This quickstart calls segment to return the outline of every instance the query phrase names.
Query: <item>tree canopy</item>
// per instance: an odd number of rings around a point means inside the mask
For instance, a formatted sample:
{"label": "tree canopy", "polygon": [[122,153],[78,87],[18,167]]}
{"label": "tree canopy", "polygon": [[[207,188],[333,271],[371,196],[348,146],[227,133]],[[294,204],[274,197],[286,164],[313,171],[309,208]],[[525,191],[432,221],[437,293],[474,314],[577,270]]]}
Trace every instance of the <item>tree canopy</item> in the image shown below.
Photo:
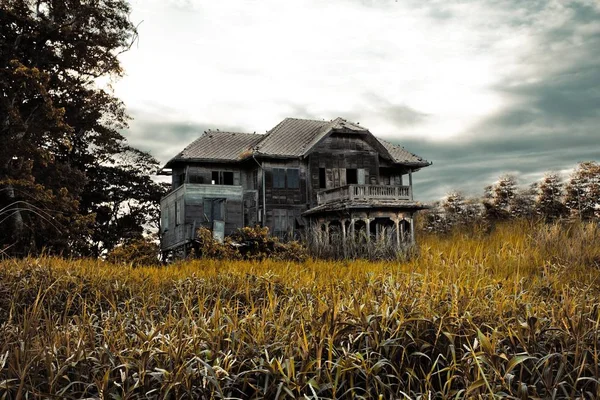
{"label": "tree canopy", "polygon": [[127,239],[139,238],[156,217],[156,206],[163,189],[151,180],[149,174],[158,164],[153,157],[129,146],[122,133],[127,126],[128,117],[123,103],[108,90],[97,86],[98,78],[117,79],[124,74],[117,55],[128,50],[137,36],[136,28],[129,19],[130,8],[125,0],[0,0],[0,134],[3,144],[0,148],[0,248],[4,253],[22,255],[44,251],[73,255],[97,255]]}

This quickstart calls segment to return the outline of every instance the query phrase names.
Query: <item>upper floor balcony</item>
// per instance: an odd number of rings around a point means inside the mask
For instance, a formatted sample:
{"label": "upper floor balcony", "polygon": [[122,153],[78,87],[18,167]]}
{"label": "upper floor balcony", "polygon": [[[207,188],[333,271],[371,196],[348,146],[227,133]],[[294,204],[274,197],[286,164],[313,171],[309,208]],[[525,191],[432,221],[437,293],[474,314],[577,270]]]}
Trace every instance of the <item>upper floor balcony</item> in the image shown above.
{"label": "upper floor balcony", "polygon": [[368,185],[351,184],[344,186],[322,190],[317,195],[318,205],[323,205],[329,203],[340,201],[391,201],[412,200],[412,190],[411,186]]}

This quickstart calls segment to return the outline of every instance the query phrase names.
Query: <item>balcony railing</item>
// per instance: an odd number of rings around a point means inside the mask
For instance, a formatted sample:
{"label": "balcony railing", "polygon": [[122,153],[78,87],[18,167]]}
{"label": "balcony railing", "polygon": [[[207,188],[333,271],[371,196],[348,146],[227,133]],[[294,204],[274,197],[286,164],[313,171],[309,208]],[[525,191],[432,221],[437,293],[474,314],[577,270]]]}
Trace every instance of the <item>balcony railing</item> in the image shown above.
{"label": "balcony railing", "polygon": [[375,200],[385,200],[389,201],[400,200],[412,200],[411,186],[365,185],[350,184],[345,186],[323,190],[317,193],[318,205],[339,201],[347,201],[360,200],[364,201]]}

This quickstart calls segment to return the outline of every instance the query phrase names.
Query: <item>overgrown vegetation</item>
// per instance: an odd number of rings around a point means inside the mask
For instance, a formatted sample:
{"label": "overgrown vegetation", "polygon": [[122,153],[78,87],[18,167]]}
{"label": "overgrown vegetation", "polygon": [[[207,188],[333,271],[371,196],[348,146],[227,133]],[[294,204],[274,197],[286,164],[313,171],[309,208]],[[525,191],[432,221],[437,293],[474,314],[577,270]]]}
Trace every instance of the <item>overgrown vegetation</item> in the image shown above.
{"label": "overgrown vegetation", "polygon": [[94,260],[67,261],[53,258],[7,260],[0,262],[0,398],[44,397],[73,398],[441,398],[598,398],[600,394],[600,313],[600,228],[594,223],[573,222],[566,225],[545,225],[516,222],[496,225],[494,231],[421,236],[419,256],[405,263],[353,261],[329,262],[309,260],[305,262],[198,260],[161,267],[130,268]]}
{"label": "overgrown vegetation", "polygon": [[368,235],[365,230],[360,230],[352,234],[345,235],[339,230],[331,230],[327,233],[322,231],[320,226],[316,225],[308,228],[304,242],[310,255],[318,259],[329,260],[337,260],[360,259],[375,261],[381,260],[394,261],[405,261],[416,254],[416,249],[407,238],[398,244],[395,231],[391,228],[382,228],[380,235],[376,239],[375,235]]}
{"label": "overgrown vegetation", "polygon": [[466,198],[459,192],[451,192],[443,200],[421,215],[420,229],[427,232],[446,233],[455,229],[480,230],[490,230],[498,222],[523,219],[533,221],[555,222],[569,220],[587,221],[600,220],[600,164],[593,162],[582,162],[574,170],[565,184],[558,173],[546,173],[542,179],[526,188],[519,188],[517,179],[510,175],[503,175],[493,184],[485,187],[483,199]]}
{"label": "overgrown vegetation", "polygon": [[252,227],[246,227],[239,229],[231,235],[225,237],[223,242],[216,240],[209,229],[205,228],[198,229],[194,243],[194,251],[192,256],[198,258],[212,259],[245,260],[260,260],[269,259],[300,262],[305,260],[308,255],[306,248],[300,243],[296,241],[292,241],[280,242],[278,237],[270,236],[268,227],[262,227],[258,226]]}

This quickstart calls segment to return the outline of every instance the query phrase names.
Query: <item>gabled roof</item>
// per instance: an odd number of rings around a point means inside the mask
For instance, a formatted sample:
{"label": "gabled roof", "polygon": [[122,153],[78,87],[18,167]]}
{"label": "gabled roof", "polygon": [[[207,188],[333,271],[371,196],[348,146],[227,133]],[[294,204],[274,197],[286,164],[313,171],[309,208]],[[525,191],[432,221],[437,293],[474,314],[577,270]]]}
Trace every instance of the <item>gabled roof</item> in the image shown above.
{"label": "gabled roof", "polygon": [[367,132],[368,130],[356,124],[347,121],[341,118],[337,118],[331,121],[324,121],[290,118],[286,118],[267,133],[262,141],[255,148],[257,154],[272,156],[292,157],[296,157],[304,155],[315,145],[328,134],[333,130],[339,130],[343,129],[352,131],[363,132]]}
{"label": "gabled roof", "polygon": [[360,134],[379,151],[382,156],[393,162],[422,167],[430,165],[427,161],[416,155],[407,151],[402,147],[375,137],[365,128],[340,118],[329,121],[324,121],[290,118],[286,118],[264,135],[231,132],[207,131],[166,164],[164,168],[170,168],[176,161],[239,161],[251,156],[278,157],[301,157],[306,155],[321,141],[334,131],[341,131]]}
{"label": "gabled roof", "polygon": [[264,135],[235,132],[225,132],[209,130],[199,137],[165,165],[168,169],[175,161],[236,161],[245,158],[245,154],[252,154],[252,149],[258,142],[264,138]]}
{"label": "gabled roof", "polygon": [[419,166],[427,166],[431,164],[431,163],[419,156],[408,151],[401,146],[393,144],[389,142],[379,138],[376,139],[383,145],[394,160],[394,162],[399,163],[412,165]]}
{"label": "gabled roof", "polygon": [[255,148],[257,154],[273,156],[294,157],[301,156],[312,141],[322,135],[323,128],[331,123],[327,121],[308,120],[292,118],[286,118],[267,133],[264,138]]}

